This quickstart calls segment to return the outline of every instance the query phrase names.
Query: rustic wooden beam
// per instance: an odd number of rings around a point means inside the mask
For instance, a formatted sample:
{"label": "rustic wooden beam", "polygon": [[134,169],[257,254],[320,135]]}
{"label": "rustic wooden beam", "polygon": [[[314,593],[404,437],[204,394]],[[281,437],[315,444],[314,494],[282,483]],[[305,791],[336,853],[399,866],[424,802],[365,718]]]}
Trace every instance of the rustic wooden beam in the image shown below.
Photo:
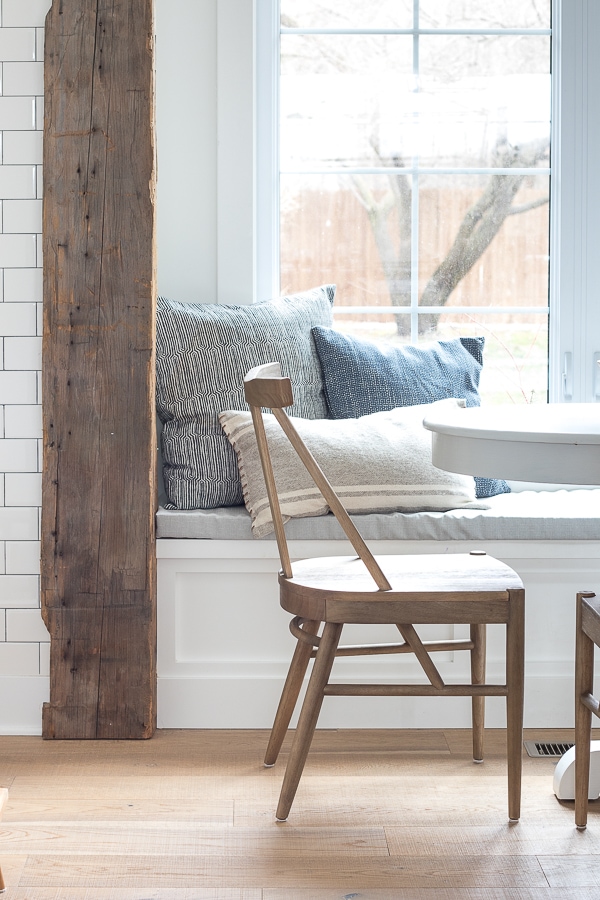
{"label": "rustic wooden beam", "polygon": [[54,0],[46,21],[44,183],[44,299],[43,388],[44,446],[42,529],[42,614],[51,636],[50,702],[43,709],[44,738],[149,738],[155,729],[156,582],[154,536],[155,490],[154,359],[155,276],[154,247],[153,31],[152,0]]}

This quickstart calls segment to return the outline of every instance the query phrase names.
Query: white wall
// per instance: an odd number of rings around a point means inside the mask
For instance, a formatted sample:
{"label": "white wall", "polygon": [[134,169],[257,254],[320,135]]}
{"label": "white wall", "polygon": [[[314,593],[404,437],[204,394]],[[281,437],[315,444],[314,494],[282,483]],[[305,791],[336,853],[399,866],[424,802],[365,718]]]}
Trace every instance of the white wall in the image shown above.
{"label": "white wall", "polygon": [[158,292],[177,300],[201,302],[217,302],[217,177],[217,0],[156,0],[156,88],[158,164],[157,208]]}
{"label": "white wall", "polygon": [[0,717],[0,732],[39,732],[41,705],[48,692],[49,639],[39,611],[39,527],[41,492],[41,402],[40,387],[42,274],[41,267],[41,230],[43,91],[43,24],[50,0],[0,0],[0,63],[1,71],[0,126],[2,137],[0,164],[1,227],[0,242],[0,693],[3,699]]}
{"label": "white wall", "polygon": [[155,0],[156,28],[158,183],[157,199],[158,239],[158,292],[177,300],[214,303],[251,303],[255,294],[254,197],[253,0]]}
{"label": "white wall", "polygon": [[[43,96],[43,25],[52,0],[0,0],[0,208],[0,697],[0,733],[38,733],[41,729],[41,703],[48,698],[49,638],[39,611],[39,528],[41,493],[41,390],[42,278],[41,237]],[[252,0],[156,0],[156,24],[158,183],[157,206],[159,291],[176,299],[207,302],[251,302],[253,286],[252,242],[246,239],[252,228],[252,123]],[[241,157],[231,172],[217,166],[218,141],[232,139],[232,150]],[[234,81],[243,83],[240,91],[233,89]]]}

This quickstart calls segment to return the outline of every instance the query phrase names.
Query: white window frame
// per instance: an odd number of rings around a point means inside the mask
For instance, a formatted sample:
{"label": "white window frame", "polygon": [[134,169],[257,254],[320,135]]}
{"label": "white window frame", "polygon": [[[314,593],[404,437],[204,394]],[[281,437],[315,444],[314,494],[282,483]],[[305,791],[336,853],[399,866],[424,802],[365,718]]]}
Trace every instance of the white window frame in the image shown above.
{"label": "white window frame", "polygon": [[[595,402],[600,400],[600,279],[597,261],[600,256],[600,168],[594,158],[600,149],[600,106],[596,99],[600,93],[600,4],[595,0],[553,0],[553,36],[552,179],[550,222],[550,295],[549,398],[551,402]],[[279,27],[278,0],[254,0],[254,143],[253,300],[263,300],[278,294],[279,269],[278,230],[279,225],[277,140],[279,49]]]}
{"label": "white window frame", "polygon": [[597,272],[600,247],[600,171],[596,161],[600,140],[600,108],[596,100],[600,86],[600,5],[592,0],[555,0],[554,14],[556,30],[553,59],[555,78],[553,121],[553,175],[551,221],[551,281],[550,400],[556,402],[597,402],[600,398],[600,369],[596,362],[600,355],[600,280]]}

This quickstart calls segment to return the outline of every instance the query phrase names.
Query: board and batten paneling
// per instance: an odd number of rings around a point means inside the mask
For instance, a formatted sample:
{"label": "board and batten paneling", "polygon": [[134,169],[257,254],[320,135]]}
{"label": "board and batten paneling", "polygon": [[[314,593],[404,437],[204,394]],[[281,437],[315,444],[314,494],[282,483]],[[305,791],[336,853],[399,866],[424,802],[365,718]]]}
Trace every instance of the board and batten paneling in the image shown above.
{"label": "board and batten paneling", "polygon": [[154,365],[155,294],[154,211],[155,182],[152,0],[54,0],[46,21],[45,68],[43,413],[44,443],[42,531],[42,615],[51,635],[50,700],[43,709],[44,738],[147,738],[154,732],[156,713],[156,586],[154,540],[155,484]]}

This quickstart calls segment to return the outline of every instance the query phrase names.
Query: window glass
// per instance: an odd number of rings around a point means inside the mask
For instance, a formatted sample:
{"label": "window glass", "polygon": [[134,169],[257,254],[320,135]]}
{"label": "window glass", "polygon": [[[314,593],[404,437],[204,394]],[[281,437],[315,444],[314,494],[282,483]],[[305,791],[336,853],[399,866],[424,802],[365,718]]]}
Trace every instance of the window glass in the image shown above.
{"label": "window glass", "polygon": [[452,306],[535,307],[546,308],[548,301],[548,272],[549,180],[547,176],[505,175],[463,175],[421,175],[419,182],[419,303],[428,306],[450,302]]}
{"label": "window glass", "polygon": [[413,23],[413,0],[370,0],[366,2],[359,0],[281,0],[281,26],[286,27],[314,27],[325,28],[329,27],[346,28],[373,28],[380,27],[410,29]]}
{"label": "window glass", "polygon": [[[302,175],[282,175],[281,180],[281,292],[287,293],[301,289],[300,286],[329,282],[337,284],[337,304],[361,307],[390,305],[388,285],[375,240],[376,233],[371,224],[365,205],[371,197],[384,198],[389,189],[387,176],[352,175],[346,176]],[[396,241],[395,221],[391,240]],[[408,246],[410,264],[410,234]]]}
{"label": "window glass", "polygon": [[548,159],[551,114],[550,39],[542,36],[426,35],[419,39],[418,148],[421,166],[535,166]]}
{"label": "window glass", "polygon": [[[545,402],[547,398],[550,170],[550,34],[537,34],[549,24],[550,0],[447,3],[410,0],[410,12],[416,27],[412,34],[282,34],[280,98],[280,289],[285,293],[328,282],[336,284],[335,326],[353,333],[396,342],[431,340],[462,334],[485,335],[487,374],[481,390],[492,401]],[[281,7],[304,28],[351,27],[331,20],[333,12],[353,17],[353,28],[363,28],[372,4],[355,0],[345,5],[289,2]],[[511,33],[442,33],[447,28],[511,29]],[[403,4],[373,4],[377,15],[403,9]]]}
{"label": "window glass", "polygon": [[301,163],[316,166],[361,166],[379,164],[381,154],[391,159],[397,149],[409,149],[414,110],[413,45],[412,37],[393,35],[344,36],[314,35],[307,36],[283,35],[281,42],[280,121],[281,125],[280,154],[282,170]]}
{"label": "window glass", "polygon": [[480,28],[491,29],[522,28],[550,28],[550,3],[545,0],[494,0],[419,0],[420,22],[422,28]]}

